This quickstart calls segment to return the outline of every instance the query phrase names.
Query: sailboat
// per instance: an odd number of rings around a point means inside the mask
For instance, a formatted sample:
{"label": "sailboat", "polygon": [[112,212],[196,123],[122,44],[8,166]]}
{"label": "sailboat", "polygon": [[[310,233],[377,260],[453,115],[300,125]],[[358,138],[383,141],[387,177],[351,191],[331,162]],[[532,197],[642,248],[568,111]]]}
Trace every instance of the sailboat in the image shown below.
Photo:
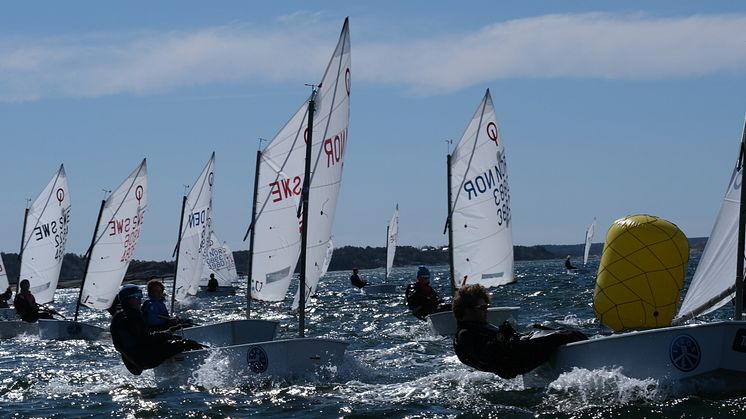
{"label": "sailboat", "polygon": [[[8,279],[6,270],[2,258],[2,254],[0,254],[0,293],[2,293],[10,287]],[[0,308],[0,320],[17,320],[18,318],[15,312],[15,309],[11,307],[12,308]],[[2,332],[0,332],[0,337],[2,337]]]}
{"label": "sailboat", "polygon": [[[746,160],[746,124],[745,120],[737,162],[716,221],[683,302],[670,326],[636,332],[622,333],[561,346],[550,361],[524,378],[533,385],[550,383],[561,374],[577,367],[591,370],[613,366],[621,367],[624,376],[641,379],[653,378],[664,384],[672,384],[675,391],[684,393],[721,392],[746,392],[746,321],[742,320],[743,306],[744,241],[746,216],[746,189],[740,187],[746,179],[743,165]],[[731,302],[735,303],[734,319],[724,321],[690,322]]]}
{"label": "sailboat", "polygon": [[[505,149],[497,124],[497,119],[489,89],[488,89],[452,154],[447,156],[448,190],[448,214],[446,225],[449,243],[450,277],[451,290],[454,295],[459,287],[469,284],[480,284],[486,287],[496,287],[515,282],[513,270],[513,249],[510,200]],[[439,335],[452,335],[456,333],[456,322],[452,311],[432,313],[426,318],[433,332]],[[507,320],[515,320],[520,307],[489,307],[487,317],[488,322],[498,325]]]}
{"label": "sailboat", "polygon": [[[38,304],[46,304],[52,302],[58,281],[65,250],[65,244],[67,239],[71,205],[67,178],[64,168],[61,164],[58,170],[30,206],[25,209],[22,240],[19,255],[21,263],[18,283],[24,279],[29,281],[30,289]],[[32,324],[20,321],[0,325],[6,331],[1,334],[6,338],[13,334],[12,328],[19,333],[33,333],[39,328],[39,324]]]}
{"label": "sailboat", "polygon": [[[219,239],[213,229],[207,243],[208,249],[205,256],[204,264],[197,294],[198,297],[209,296],[216,296],[235,295],[236,289],[233,284],[239,280],[235,262],[232,251],[228,245]],[[210,274],[214,275],[218,282],[218,289],[215,291],[207,291]]]}
{"label": "sailboat", "polygon": [[[197,294],[210,247],[209,243],[213,235],[211,218],[214,178],[215,155],[214,151],[203,170],[187,195],[183,197],[179,233],[176,248],[175,274],[170,313],[174,313],[175,301],[181,302]],[[273,339],[279,324],[274,321],[243,319],[187,328],[181,331],[184,337],[215,346],[226,346]]]}
{"label": "sailboat", "polygon": [[112,304],[123,280],[139,239],[144,215],[147,205],[147,174],[146,161],[144,158],[130,175],[102,202],[90,246],[87,252],[85,272],[77,301],[73,320],[39,320],[39,338],[63,340],[74,339],[95,340],[108,335],[108,330],[94,325],[78,322],[79,308],[84,306],[97,310],[107,310]]}
{"label": "sailboat", "polygon": [[584,254],[583,259],[583,266],[586,266],[588,260],[591,247],[594,235],[595,226],[596,222],[595,216],[593,220],[589,226],[586,231],[585,240]]}
{"label": "sailboat", "polygon": [[[397,204],[393,215],[387,226],[386,257],[386,262],[384,280],[387,281],[390,275],[394,260],[396,250],[398,235],[399,213],[398,204]],[[363,288],[363,292],[369,295],[386,294],[396,293],[396,286],[393,284],[383,284],[369,285]]]}
{"label": "sailboat", "polygon": [[[310,373],[324,365],[338,365],[343,359],[348,343],[332,339],[305,337],[305,300],[315,289],[322,270],[331,238],[331,230],[341,178],[349,120],[350,70],[351,61],[348,18],[346,19],[337,45],[321,82],[308,99],[266,147],[264,151],[258,151],[249,246],[250,296],[264,300],[282,300],[287,292],[296,262],[300,263],[298,310],[298,338],[266,341],[217,348],[221,361],[229,363],[231,373],[277,377],[295,377]],[[179,354],[157,367],[154,372],[160,383],[167,385],[181,383],[203,364],[211,350],[198,350]]]}

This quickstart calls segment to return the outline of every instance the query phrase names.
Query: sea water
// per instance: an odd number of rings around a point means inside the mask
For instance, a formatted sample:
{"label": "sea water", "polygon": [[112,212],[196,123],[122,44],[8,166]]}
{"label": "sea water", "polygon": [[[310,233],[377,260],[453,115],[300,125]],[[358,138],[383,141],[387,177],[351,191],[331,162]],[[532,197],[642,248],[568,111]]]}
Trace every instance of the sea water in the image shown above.
{"label": "sea water", "polygon": [[[628,379],[619,369],[575,370],[561,376],[545,388],[525,388],[520,378],[508,380],[463,366],[454,355],[451,339],[432,335],[426,323],[408,314],[403,297],[404,286],[413,279],[417,267],[395,267],[389,282],[399,286],[397,295],[369,297],[349,285],[349,272],[331,272],[324,277],[307,313],[307,336],[322,336],[347,340],[350,344],[342,365],[296,381],[265,381],[239,380],[218,356],[209,357],[185,387],[159,388],[150,370],[137,377],[128,373],[110,341],[43,341],[30,335],[0,341],[0,417],[248,417],[373,417],[412,418],[483,417],[516,418],[544,417],[575,418],[667,417],[686,418],[713,417],[746,417],[746,399],[727,395],[702,397],[670,394],[654,380]],[[565,272],[563,260],[516,262],[516,283],[493,290],[493,305],[520,306],[519,327],[539,323],[574,326],[591,335],[607,331],[594,318],[591,304],[598,260],[573,275]],[[177,314],[203,324],[245,317],[244,283],[236,296],[191,299],[181,306]],[[294,337],[297,333],[297,318],[289,311],[290,293],[284,303],[254,303],[252,316],[280,321],[279,337]],[[57,291],[55,308],[71,318],[78,289],[63,289]],[[446,266],[431,267],[432,283],[443,296],[449,295]],[[83,321],[108,326],[108,313],[82,309]],[[382,283],[383,270],[363,270],[360,276],[372,283]],[[713,318],[731,316],[727,309]],[[696,255],[689,265],[695,267]]]}

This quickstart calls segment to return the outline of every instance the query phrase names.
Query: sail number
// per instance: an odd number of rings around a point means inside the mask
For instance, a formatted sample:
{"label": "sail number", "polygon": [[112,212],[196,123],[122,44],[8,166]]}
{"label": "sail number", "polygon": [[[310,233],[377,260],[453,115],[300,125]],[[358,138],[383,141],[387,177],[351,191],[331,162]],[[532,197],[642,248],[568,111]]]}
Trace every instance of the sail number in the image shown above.
{"label": "sail number", "polygon": [[121,219],[111,220],[108,225],[108,230],[109,236],[124,235],[123,247],[124,247],[122,255],[120,259],[121,262],[126,262],[130,261],[134,253],[135,247],[140,236],[141,227],[143,220],[144,211],[140,211],[138,215]]}
{"label": "sail number", "polygon": [[507,166],[504,154],[497,152],[498,163],[484,172],[464,182],[463,187],[463,192],[466,193],[466,199],[471,200],[484,197],[486,193],[491,193],[496,208],[497,224],[501,226],[510,222],[511,216],[509,187],[507,177]]}
{"label": "sail number", "polygon": [[70,217],[70,205],[67,208],[63,209],[61,215],[57,220],[53,220],[47,223],[37,225],[31,232],[31,238],[36,242],[48,239],[53,240],[55,249],[55,259],[58,260],[64,256],[65,245],[68,233],[68,228]]}

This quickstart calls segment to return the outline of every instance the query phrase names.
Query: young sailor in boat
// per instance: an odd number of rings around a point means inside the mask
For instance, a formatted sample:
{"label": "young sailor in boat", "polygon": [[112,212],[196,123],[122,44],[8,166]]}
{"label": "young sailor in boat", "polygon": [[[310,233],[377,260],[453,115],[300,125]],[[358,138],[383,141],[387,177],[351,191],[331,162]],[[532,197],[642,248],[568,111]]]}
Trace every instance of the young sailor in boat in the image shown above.
{"label": "young sailor in boat", "polygon": [[350,281],[354,286],[358,288],[362,288],[368,285],[367,281],[365,281],[359,277],[358,272],[358,268],[353,268],[352,272],[353,272],[351,276],[350,277]]}
{"label": "young sailor in boat", "polygon": [[0,295],[0,308],[9,308],[9,306],[8,302],[12,297],[12,291],[10,286],[8,286],[5,292],[1,294]]}
{"label": "young sailor in boat", "polygon": [[218,290],[218,288],[219,284],[217,279],[215,278],[215,274],[211,272],[207,285],[207,291],[210,292],[214,292]]}
{"label": "young sailor in boat", "polygon": [[110,330],[114,347],[121,355],[123,362],[129,371],[135,375],[140,375],[143,370],[154,368],[170,357],[184,351],[206,348],[205,346],[195,341],[177,336],[167,331],[149,331],[141,313],[140,304],[142,297],[142,293],[139,287],[133,284],[127,284],[122,287],[117,296],[121,305],[111,321]]}
{"label": "young sailor in boat", "polygon": [[565,266],[567,270],[573,270],[577,268],[573,266],[571,262],[571,257],[569,254],[566,258],[565,262]]}
{"label": "young sailor in boat", "polygon": [[178,319],[170,317],[168,310],[165,304],[165,287],[161,281],[157,279],[151,279],[147,284],[148,299],[143,302],[141,309],[144,320],[149,330],[154,331],[166,330],[179,324]]}
{"label": "young sailor in boat", "polygon": [[37,321],[39,319],[53,319],[52,313],[49,310],[39,306],[36,302],[35,298],[30,291],[30,282],[26,279],[20,281],[20,290],[16,295],[14,302],[15,310],[18,315],[23,321],[32,323]]}
{"label": "young sailor in boat", "polygon": [[405,296],[408,307],[414,316],[421,320],[425,320],[426,316],[435,312],[450,308],[450,306],[441,306],[441,302],[440,298],[434,289],[429,284],[430,273],[427,267],[419,265],[417,273],[417,281],[409,284],[405,291]]}
{"label": "young sailor in boat", "polygon": [[458,330],[453,339],[454,350],[462,363],[482,371],[492,372],[507,380],[528,372],[547,361],[556,348],[564,344],[587,339],[582,332],[571,330],[557,330],[535,325],[539,330],[524,334],[518,334],[508,322],[496,327],[487,322],[487,310],[491,299],[484,287],[478,284],[462,286],[457,292],[453,301],[453,311],[458,324]]}

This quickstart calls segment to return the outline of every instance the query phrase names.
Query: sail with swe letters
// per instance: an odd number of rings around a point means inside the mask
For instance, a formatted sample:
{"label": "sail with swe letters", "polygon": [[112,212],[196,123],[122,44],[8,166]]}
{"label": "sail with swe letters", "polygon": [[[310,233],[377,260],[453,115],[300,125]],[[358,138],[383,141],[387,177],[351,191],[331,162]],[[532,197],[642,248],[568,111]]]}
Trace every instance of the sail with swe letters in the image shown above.
{"label": "sail with swe letters", "polygon": [[[321,276],[329,242],[332,236],[332,230],[342,176],[345,151],[348,137],[351,82],[351,59],[349,29],[349,23],[346,19],[337,45],[318,88],[314,118],[311,169],[311,177],[309,195],[309,215],[307,235],[305,293],[306,303],[314,294]],[[298,306],[300,287],[296,292],[292,306],[295,310]]]}
{"label": "sail with swe letters", "polygon": [[495,109],[488,89],[451,156],[451,222],[453,234],[454,285],[458,287],[468,284],[480,284],[486,287],[503,285],[514,281],[513,266],[513,249],[510,201],[505,147],[498,128]]}
{"label": "sail with swe letters", "polygon": [[45,304],[53,301],[65,252],[65,247],[69,226],[71,205],[67,178],[62,164],[55,174],[29,208],[26,217],[23,245],[21,251],[20,280],[27,279],[30,284],[30,290],[34,295],[38,303]]}
{"label": "sail with swe letters", "polygon": [[144,158],[141,163],[105,201],[89,255],[90,260],[85,277],[85,282],[81,295],[81,304],[100,310],[109,308],[114,300],[134,253],[140,235],[143,218],[147,205],[147,173],[146,162]]}
{"label": "sail with swe letters", "polygon": [[209,241],[211,234],[211,217],[214,180],[214,170],[215,156],[213,152],[211,157],[195,182],[187,195],[181,222],[182,228],[178,248],[178,265],[175,280],[175,297],[176,301],[182,301],[189,295],[196,295],[198,290],[209,247]]}

